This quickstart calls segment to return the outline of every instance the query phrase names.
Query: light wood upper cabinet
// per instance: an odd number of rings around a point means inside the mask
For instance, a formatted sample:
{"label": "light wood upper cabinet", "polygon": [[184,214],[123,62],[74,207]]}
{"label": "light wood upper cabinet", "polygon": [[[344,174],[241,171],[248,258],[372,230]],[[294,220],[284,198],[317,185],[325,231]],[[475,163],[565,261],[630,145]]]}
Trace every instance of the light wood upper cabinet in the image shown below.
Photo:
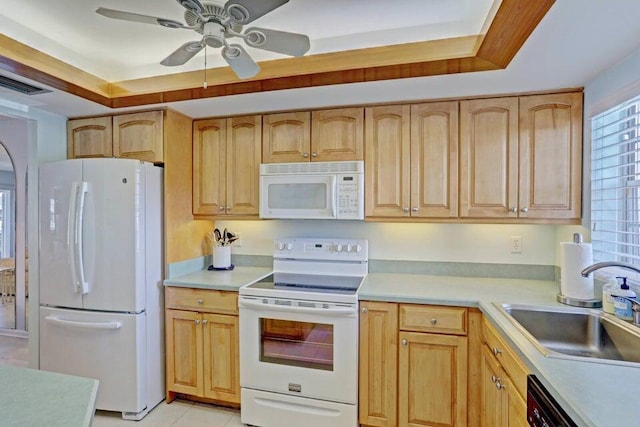
{"label": "light wood upper cabinet", "polygon": [[365,217],[390,217],[409,216],[410,196],[410,109],[409,105],[393,105],[389,106],[370,107],[365,109]]}
{"label": "light wood upper cabinet", "polygon": [[68,158],[113,157],[112,142],[112,120],[111,116],[82,119],[75,119],[67,121],[68,145]]}
{"label": "light wood upper cabinet", "polygon": [[568,219],[581,218],[582,104],[582,93],[563,93],[562,94],[540,95],[520,97],[520,170],[519,214],[528,218],[545,218]]}
{"label": "light wood upper cabinet", "polygon": [[449,218],[458,216],[458,101],[417,104],[411,106],[411,217]]}
{"label": "light wood upper cabinet", "polygon": [[471,100],[460,102],[460,178],[460,216],[482,218],[517,218],[518,178],[518,97]]}
{"label": "light wood upper cabinet", "polygon": [[398,332],[398,305],[393,303],[375,302],[361,302],[361,306],[359,341],[359,423],[367,426],[386,427],[397,427],[397,384]]}
{"label": "light wood upper cabinet", "polygon": [[214,119],[194,121],[193,144],[193,215],[220,215],[257,216],[259,209],[259,169],[261,153],[260,137],[261,133],[261,115],[221,119]]}
{"label": "light wood upper cabinet", "polygon": [[374,107],[366,109],[366,163],[365,167],[366,179],[366,217],[403,217],[448,218],[458,216],[457,188],[458,184],[458,101],[418,104]]}
{"label": "light wood upper cabinet", "polygon": [[113,153],[115,157],[122,158],[131,158],[156,163],[163,161],[163,111],[149,111],[145,112],[113,116]]}
{"label": "light wood upper cabinet", "polygon": [[310,112],[292,112],[288,113],[268,114],[263,116],[262,149],[262,159],[263,163],[296,162],[304,162],[310,159],[311,138],[310,125]]}
{"label": "light wood upper cabinet", "polygon": [[364,108],[341,108],[343,109],[320,110],[312,112],[311,145],[311,161],[348,161],[364,159]]}
{"label": "light wood upper cabinet", "polygon": [[582,93],[562,93],[529,96],[461,101],[460,136],[461,151],[460,216],[471,218],[505,218],[567,220],[578,220],[581,214],[582,132]]}
{"label": "light wood upper cabinet", "polygon": [[163,152],[165,135],[171,131],[171,117],[177,113],[165,110],[158,110],[112,116],[69,120],[67,125],[68,131],[68,158],[114,157],[135,159],[155,163],[163,163],[164,159]]}
{"label": "light wood upper cabinet", "polygon": [[399,335],[400,343],[398,377],[399,413],[399,426],[467,426],[467,337],[408,332],[401,331]]}

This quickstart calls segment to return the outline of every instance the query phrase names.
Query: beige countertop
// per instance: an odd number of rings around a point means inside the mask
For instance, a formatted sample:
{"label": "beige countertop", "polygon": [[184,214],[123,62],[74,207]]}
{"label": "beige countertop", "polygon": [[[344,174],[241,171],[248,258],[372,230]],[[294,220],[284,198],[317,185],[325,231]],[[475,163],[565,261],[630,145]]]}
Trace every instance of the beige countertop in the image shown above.
{"label": "beige countertop", "polygon": [[[489,320],[503,335],[525,362],[579,426],[598,427],[616,427],[627,425],[634,416],[634,404],[640,394],[640,368],[546,357],[522,334],[496,306],[501,303],[564,307],[556,301],[558,286],[556,282],[518,279],[453,277],[410,274],[373,273],[368,275],[359,293],[359,300],[414,303],[474,307],[479,308]],[[240,286],[260,280],[271,272],[270,268],[237,267],[232,271],[200,271],[165,281],[165,285],[226,290],[237,290]]]}
{"label": "beige countertop", "polygon": [[88,427],[92,424],[98,387],[97,380],[32,369],[0,365],[0,424],[4,427],[43,426],[54,427]]}

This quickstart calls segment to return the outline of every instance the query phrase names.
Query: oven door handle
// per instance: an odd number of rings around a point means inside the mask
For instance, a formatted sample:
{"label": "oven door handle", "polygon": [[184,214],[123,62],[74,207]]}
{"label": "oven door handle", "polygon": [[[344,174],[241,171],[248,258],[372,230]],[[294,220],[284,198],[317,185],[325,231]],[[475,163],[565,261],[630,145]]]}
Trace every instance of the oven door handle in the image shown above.
{"label": "oven door handle", "polygon": [[318,308],[294,306],[267,304],[250,300],[240,299],[238,303],[239,307],[243,308],[258,309],[268,311],[278,311],[292,313],[317,314],[328,314],[349,317],[356,317],[358,312],[356,307],[332,308]]}

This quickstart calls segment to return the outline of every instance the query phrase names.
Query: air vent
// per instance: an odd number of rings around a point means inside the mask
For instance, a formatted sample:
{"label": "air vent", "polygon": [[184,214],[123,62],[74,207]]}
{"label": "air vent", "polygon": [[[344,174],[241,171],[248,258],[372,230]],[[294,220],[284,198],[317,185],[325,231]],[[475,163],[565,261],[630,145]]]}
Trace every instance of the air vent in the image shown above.
{"label": "air vent", "polygon": [[51,92],[50,90],[39,88],[26,83],[15,80],[5,76],[0,75],[0,87],[1,87],[24,94],[28,95],[32,95],[46,93]]}
{"label": "air vent", "polygon": [[316,174],[357,173],[363,173],[364,169],[364,161],[344,161],[342,162],[315,162],[293,163],[279,163],[261,164],[260,169],[261,175]]}

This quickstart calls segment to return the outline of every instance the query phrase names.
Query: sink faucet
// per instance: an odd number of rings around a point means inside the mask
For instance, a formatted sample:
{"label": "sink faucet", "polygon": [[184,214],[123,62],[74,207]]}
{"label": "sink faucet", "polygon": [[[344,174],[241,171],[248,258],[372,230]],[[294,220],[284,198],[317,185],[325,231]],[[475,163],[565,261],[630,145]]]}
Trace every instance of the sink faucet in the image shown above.
{"label": "sink faucet", "polygon": [[627,269],[635,272],[640,273],[640,268],[633,265],[621,262],[611,261],[605,261],[603,262],[599,262],[585,268],[581,272],[581,276],[588,277],[590,273],[591,273],[602,268],[609,267],[618,267]]}

